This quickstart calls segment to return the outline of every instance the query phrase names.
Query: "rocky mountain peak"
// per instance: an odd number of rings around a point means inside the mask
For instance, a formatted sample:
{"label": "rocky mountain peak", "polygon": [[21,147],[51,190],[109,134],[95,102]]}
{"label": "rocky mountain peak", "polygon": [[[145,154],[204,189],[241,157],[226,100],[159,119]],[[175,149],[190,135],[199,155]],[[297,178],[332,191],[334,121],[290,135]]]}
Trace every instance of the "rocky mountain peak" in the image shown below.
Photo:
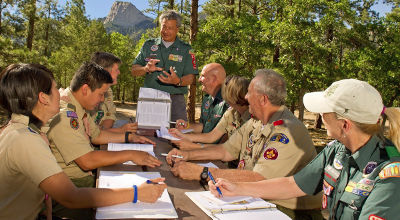
{"label": "rocky mountain peak", "polygon": [[130,27],[137,26],[137,25],[146,21],[152,22],[152,19],[146,16],[133,5],[132,3],[128,2],[119,1],[115,1],[111,8],[111,9],[108,15],[104,21],[104,24],[109,24],[109,23],[123,27]]}

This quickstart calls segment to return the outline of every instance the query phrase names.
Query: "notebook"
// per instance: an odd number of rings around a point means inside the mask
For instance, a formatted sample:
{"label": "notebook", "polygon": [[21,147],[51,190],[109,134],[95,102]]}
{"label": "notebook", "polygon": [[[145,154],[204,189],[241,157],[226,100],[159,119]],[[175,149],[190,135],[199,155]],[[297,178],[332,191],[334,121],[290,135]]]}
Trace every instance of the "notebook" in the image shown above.
{"label": "notebook", "polygon": [[265,201],[259,198],[245,197],[243,196],[218,198],[214,196],[208,191],[203,191],[201,192],[186,192],[185,194],[202,210],[209,216],[213,219],[222,220],[227,219],[228,220],[237,219],[239,220],[248,219],[256,220],[261,219],[290,220],[290,218],[276,208],[276,205]]}
{"label": "notebook", "polygon": [[[138,201],[136,204],[131,202],[110,206],[97,208],[96,215],[96,219],[113,219],[136,218],[166,219],[177,218],[178,217],[166,188],[162,195],[156,203],[147,203]],[[140,172],[118,171],[99,171],[98,188],[128,188],[133,186],[131,185],[139,185],[143,183],[147,180],[161,177],[159,172]]]}

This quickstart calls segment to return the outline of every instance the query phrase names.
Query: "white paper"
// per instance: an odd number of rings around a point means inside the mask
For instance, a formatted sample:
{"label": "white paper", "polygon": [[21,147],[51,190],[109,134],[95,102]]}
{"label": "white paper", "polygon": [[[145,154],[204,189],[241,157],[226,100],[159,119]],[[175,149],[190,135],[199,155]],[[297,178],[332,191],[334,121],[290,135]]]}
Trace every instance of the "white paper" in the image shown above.
{"label": "white paper", "polygon": [[144,101],[138,101],[137,114],[137,116],[136,116],[139,127],[153,127],[168,126],[169,128],[170,112],[170,107],[171,103],[164,102],[148,101],[142,100]]}
{"label": "white paper", "polygon": [[265,201],[259,198],[245,197],[217,198],[212,195],[209,191],[204,191],[202,192],[186,192],[185,194],[200,208],[209,216],[213,219],[230,219],[228,220],[236,219],[240,220],[245,219],[269,219],[265,217],[267,216],[271,219],[280,219],[289,220],[290,218],[283,213],[276,209],[276,205]]}
{"label": "white paper", "polygon": [[211,162],[208,163],[199,163],[197,164],[204,167],[213,168],[220,168]]}
{"label": "white paper", "polygon": [[[96,219],[108,219],[131,218],[176,218],[178,217],[174,207],[166,189],[156,203],[147,203],[139,201],[135,204],[131,202],[110,206],[97,208],[96,215]],[[118,171],[100,171],[99,177],[98,188],[129,188],[133,185],[139,185],[143,183],[147,180],[161,177],[159,172],[140,172]]]}
{"label": "white paper", "polygon": [[165,127],[160,127],[160,129],[156,131],[158,137],[159,137],[170,140],[180,140],[180,139],[173,136],[169,133],[167,128]]}
{"label": "white paper", "polygon": [[170,100],[170,94],[166,92],[150,88],[141,87],[139,91],[139,99],[143,98],[148,99],[153,99],[166,100]]}
{"label": "white paper", "polygon": [[[155,154],[153,150],[153,145],[149,144],[142,144],[124,143],[108,143],[108,151],[113,151],[132,150],[143,151],[147,152],[153,156],[155,157]],[[137,165],[131,161],[127,161],[122,164],[129,165]]]}

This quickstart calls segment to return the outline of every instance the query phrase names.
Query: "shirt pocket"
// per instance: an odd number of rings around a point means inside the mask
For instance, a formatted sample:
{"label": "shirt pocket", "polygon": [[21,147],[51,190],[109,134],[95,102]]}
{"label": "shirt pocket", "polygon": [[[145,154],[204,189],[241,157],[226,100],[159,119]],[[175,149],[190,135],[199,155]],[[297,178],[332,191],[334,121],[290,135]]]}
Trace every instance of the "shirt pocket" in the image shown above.
{"label": "shirt pocket", "polygon": [[363,201],[368,197],[361,196],[353,193],[348,192],[344,192],[339,201],[342,203],[343,207],[343,211],[341,219],[348,219],[350,220],[357,219],[360,214]]}

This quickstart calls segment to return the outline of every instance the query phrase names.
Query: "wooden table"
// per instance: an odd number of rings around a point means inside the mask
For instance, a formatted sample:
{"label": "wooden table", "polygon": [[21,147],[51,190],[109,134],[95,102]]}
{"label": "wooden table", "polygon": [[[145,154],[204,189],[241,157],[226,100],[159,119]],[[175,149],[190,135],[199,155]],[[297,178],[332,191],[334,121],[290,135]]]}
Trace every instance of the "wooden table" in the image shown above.
{"label": "wooden table", "polygon": [[[131,166],[122,164],[99,168],[98,173],[100,170],[115,171],[142,171],[159,172],[161,176],[166,178],[165,182],[168,186],[168,191],[175,208],[178,215],[178,219],[192,220],[207,219],[211,219],[196,205],[183,193],[190,191],[205,191],[204,187],[201,185],[199,181],[193,181],[183,180],[178,178],[174,176],[170,170],[170,166],[166,163],[165,157],[160,155],[162,153],[167,153],[173,148],[167,140],[158,139],[154,137],[149,138],[156,142],[156,146],[154,150],[156,157],[164,163],[161,166],[156,168],[151,168],[143,166]],[[226,165],[220,161],[211,161],[220,168],[227,168],[227,165]],[[101,148],[103,150],[107,149],[107,145],[102,145]],[[199,161],[199,163],[207,162],[209,161]]]}

